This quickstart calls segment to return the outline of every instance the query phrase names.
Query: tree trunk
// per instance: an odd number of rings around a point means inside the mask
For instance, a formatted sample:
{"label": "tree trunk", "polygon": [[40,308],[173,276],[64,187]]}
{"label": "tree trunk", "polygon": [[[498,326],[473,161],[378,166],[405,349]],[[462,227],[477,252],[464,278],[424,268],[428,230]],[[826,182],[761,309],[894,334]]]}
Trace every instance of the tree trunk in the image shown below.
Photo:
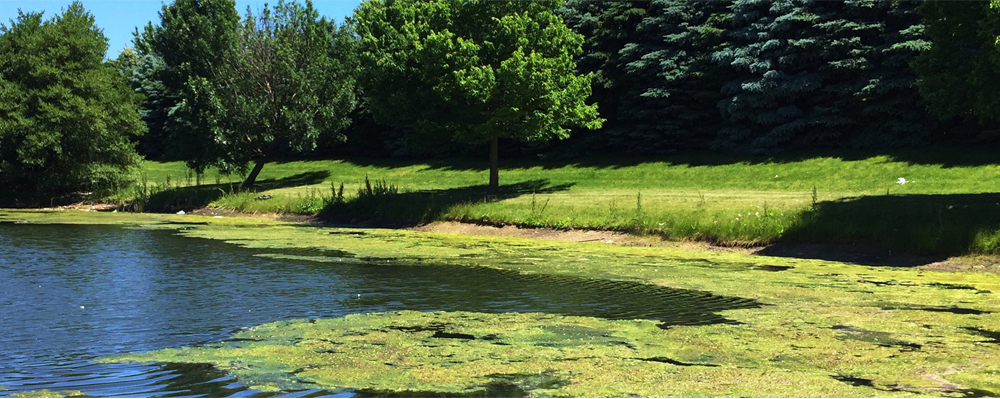
{"label": "tree trunk", "polygon": [[254,186],[255,181],[263,167],[265,163],[265,159],[261,157],[256,163],[254,167],[243,183],[242,188],[246,190],[251,190]]}
{"label": "tree trunk", "polygon": [[491,194],[495,195],[499,194],[499,176],[498,153],[498,137],[492,137],[490,143],[490,169],[489,190]]}

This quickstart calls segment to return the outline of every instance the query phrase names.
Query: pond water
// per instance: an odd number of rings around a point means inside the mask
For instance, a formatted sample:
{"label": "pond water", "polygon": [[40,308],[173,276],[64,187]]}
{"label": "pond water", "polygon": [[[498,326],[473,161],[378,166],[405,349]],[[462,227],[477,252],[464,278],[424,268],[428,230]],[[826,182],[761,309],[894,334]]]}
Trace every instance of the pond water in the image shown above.
{"label": "pond water", "polygon": [[[224,396],[265,396],[276,395],[246,389],[241,383],[210,367],[199,365],[157,364],[96,364],[99,356],[220,342],[241,328],[279,320],[338,317],[346,314],[403,310],[501,312],[540,312],[619,319],[645,318],[662,321],[662,326],[726,322],[716,311],[757,306],[753,301],[634,283],[534,275],[479,268],[322,263],[255,256],[269,251],[250,249],[211,240],[182,237],[173,231],[130,229],[111,226],[0,225],[0,396],[36,390],[78,390],[89,396],[111,397]],[[353,396],[353,392],[306,391],[278,393],[283,396]]]}

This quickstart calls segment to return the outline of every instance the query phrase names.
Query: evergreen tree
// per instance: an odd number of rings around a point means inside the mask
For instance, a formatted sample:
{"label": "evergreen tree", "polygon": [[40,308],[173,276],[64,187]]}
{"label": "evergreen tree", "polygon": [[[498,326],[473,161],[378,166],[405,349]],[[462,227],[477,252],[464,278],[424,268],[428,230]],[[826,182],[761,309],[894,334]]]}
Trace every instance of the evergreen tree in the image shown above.
{"label": "evergreen tree", "polygon": [[725,44],[724,17],[731,2],[722,1],[679,0],[654,0],[650,5],[649,12],[638,28],[640,42],[627,44],[619,53],[619,58],[624,61],[625,69],[622,79],[626,87],[616,117],[624,121],[631,121],[631,125],[609,130],[612,146],[636,153],[660,153],[683,149],[706,147],[719,128],[722,119],[716,107],[720,97],[720,92],[729,72],[711,61],[711,54]]}
{"label": "evergreen tree", "polygon": [[857,81],[842,98],[850,98],[854,106],[842,111],[856,114],[857,124],[850,129],[852,133],[849,142],[852,147],[882,148],[899,145],[911,145],[928,142],[932,132],[939,128],[939,124],[926,112],[926,104],[917,91],[917,74],[909,65],[922,52],[931,46],[925,35],[922,20],[916,11],[919,1],[877,1],[847,1],[853,17],[874,26],[863,38],[867,46],[864,67],[858,75],[847,74],[842,78]]}
{"label": "evergreen tree", "polygon": [[629,85],[637,83],[632,79],[625,79],[628,60],[622,58],[622,49],[631,44],[640,42],[638,27],[647,15],[650,2],[646,0],[569,0],[557,11],[563,18],[567,26],[584,37],[583,54],[576,60],[577,68],[580,73],[592,73],[594,77],[591,100],[598,104],[601,117],[607,120],[601,130],[589,131],[585,129],[575,132],[572,139],[577,147],[606,151],[610,142],[608,131],[625,131],[634,128],[634,122],[619,116],[626,93],[636,90]]}
{"label": "evergreen tree", "polygon": [[17,20],[0,29],[0,181],[10,189],[49,193],[116,189],[129,181],[131,168],[140,161],[128,136],[141,135],[144,129],[136,111],[138,99],[115,68],[116,64],[103,61],[108,41],[94,24],[94,19],[79,2],[74,2],[59,15],[44,22],[42,13],[19,13]]}
{"label": "evergreen tree", "polygon": [[138,66],[139,57],[132,48],[127,47],[114,59],[108,60],[107,64],[116,70],[120,76],[128,80]]}
{"label": "evergreen tree", "polygon": [[714,54],[716,61],[736,72],[739,76],[725,85],[720,109],[727,123],[714,144],[718,148],[740,151],[763,152],[800,147],[884,146],[916,141],[926,136],[932,126],[920,112],[921,105],[914,91],[915,75],[905,66],[926,44],[920,36],[921,28],[913,13],[913,3],[860,1],[834,2],[795,0],[772,1],[740,0],[735,3],[730,20],[733,25],[731,45]]}
{"label": "evergreen tree", "polygon": [[809,10],[807,0],[781,0],[773,2],[756,0],[739,0],[733,6],[730,20],[733,25],[730,46],[715,53],[714,57],[721,65],[731,67],[739,76],[723,86],[724,99],[719,106],[728,126],[721,130],[714,145],[718,148],[739,151],[765,151],[801,144],[808,134],[820,131],[825,133],[844,125],[846,121],[824,112],[835,100],[822,91],[825,76],[832,68],[826,63],[832,60],[831,53],[844,44],[824,42],[819,26],[825,22],[823,10]]}
{"label": "evergreen tree", "polygon": [[730,1],[679,0],[626,1],[571,0],[561,10],[569,26],[586,37],[583,56],[577,63],[581,71],[595,71],[599,73],[593,96],[601,106],[602,115],[610,119],[603,130],[592,135],[589,145],[606,151],[608,147],[628,153],[661,153],[690,148],[706,147],[714,136],[722,120],[716,106],[722,84],[727,80],[728,70],[712,63],[711,54],[725,43],[726,37],[724,24]]}
{"label": "evergreen tree", "polygon": [[179,159],[179,151],[172,150],[170,133],[168,129],[171,111],[179,101],[179,93],[170,91],[164,78],[168,68],[162,57],[153,52],[138,57],[136,66],[129,78],[130,84],[135,91],[143,95],[144,99],[140,107],[140,115],[148,130],[146,134],[139,138],[137,146],[139,153],[148,159]]}

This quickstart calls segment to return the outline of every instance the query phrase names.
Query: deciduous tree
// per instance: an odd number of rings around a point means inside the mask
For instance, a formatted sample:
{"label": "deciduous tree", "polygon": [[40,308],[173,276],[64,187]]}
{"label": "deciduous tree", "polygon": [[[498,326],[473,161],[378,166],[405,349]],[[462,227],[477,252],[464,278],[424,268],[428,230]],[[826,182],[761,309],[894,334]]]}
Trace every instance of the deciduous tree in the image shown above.
{"label": "deciduous tree", "polygon": [[569,29],[554,11],[560,4],[555,0],[535,1],[452,0],[434,1],[399,0],[368,0],[357,9],[354,16],[357,32],[362,40],[360,82],[377,121],[464,140],[490,143],[490,188],[495,193],[499,188],[498,139],[502,137],[526,141],[541,141],[568,137],[570,126],[601,127],[596,106],[584,103],[591,91],[591,75],[575,75],[575,59],[581,55],[582,37]]}
{"label": "deciduous tree", "polygon": [[44,21],[42,13],[19,13],[18,18],[0,29],[0,181],[6,186],[20,191],[61,192],[100,190],[113,190],[129,181],[130,169],[140,161],[128,136],[141,135],[145,130],[137,112],[138,99],[112,64],[104,62],[108,40],[95,25],[93,16],[78,2],[74,2],[59,15]]}
{"label": "deciduous tree", "polygon": [[162,75],[168,93],[178,93],[179,102],[170,111],[170,121],[167,126],[176,151],[194,170],[201,171],[212,165],[224,170],[250,171],[242,187],[252,188],[263,166],[277,149],[285,147],[298,151],[311,150],[322,132],[333,138],[350,122],[348,116],[355,106],[353,83],[354,40],[347,30],[320,16],[309,0],[304,4],[281,1],[272,9],[266,6],[257,16],[249,10],[241,21],[229,0],[179,0],[163,9],[161,26],[147,28],[138,41],[163,58],[166,67]]}

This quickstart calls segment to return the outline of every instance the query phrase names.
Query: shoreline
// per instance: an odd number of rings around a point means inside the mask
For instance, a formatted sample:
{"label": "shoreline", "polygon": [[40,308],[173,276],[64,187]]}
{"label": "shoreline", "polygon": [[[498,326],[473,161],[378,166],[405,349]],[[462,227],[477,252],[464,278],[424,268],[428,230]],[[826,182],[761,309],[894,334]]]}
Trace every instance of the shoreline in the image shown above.
{"label": "shoreline", "polygon": [[[315,262],[318,268],[336,267],[355,258],[374,268],[382,264],[398,267],[445,266],[495,269],[519,278],[572,278],[572,282],[597,283],[620,281],[755,301],[762,307],[723,310],[717,314],[735,322],[678,326],[667,329],[648,324],[655,336],[634,342],[634,348],[659,347],[667,351],[637,360],[633,349],[616,341],[607,349],[622,356],[621,367],[594,366],[602,370],[621,370],[621,375],[646,379],[649,389],[643,397],[685,396],[685,386],[706,386],[708,390],[687,396],[774,396],[765,387],[800,396],[865,397],[892,390],[900,395],[939,395],[943,392],[996,392],[991,374],[999,359],[988,340],[997,333],[1000,275],[984,273],[952,273],[767,256],[663,246],[601,245],[585,232],[559,232],[554,235],[580,234],[574,243],[515,236],[511,234],[540,234],[538,230],[483,228],[497,237],[465,232],[423,232],[408,228],[377,228],[373,226],[338,229],[331,224],[280,222],[281,215],[196,215],[210,210],[180,214],[0,210],[0,218],[16,223],[104,224],[176,230],[180,236],[216,240],[256,250],[256,256]],[[434,348],[446,347],[468,353],[480,346],[506,351],[513,348],[482,339],[461,339],[467,335],[499,334],[497,328],[444,330],[461,338],[434,337],[427,327],[455,324],[456,312],[423,313],[429,320],[413,324]],[[314,363],[315,348],[294,341],[280,348],[305,350],[303,357],[288,356],[266,343],[267,358],[248,352],[253,357],[288,370],[300,370],[297,359],[324,366],[304,372],[307,377],[319,372],[336,377],[343,362]],[[607,387],[603,371],[593,379],[575,382],[580,389],[564,396],[599,396],[591,386]],[[507,351],[495,357],[510,375],[539,370],[531,363],[510,362]],[[221,369],[238,374],[244,369],[229,367],[241,353],[210,354]],[[364,314],[342,319],[352,331],[379,315]],[[399,361],[440,371],[424,357],[405,354]],[[384,353],[367,345],[371,335],[356,336],[378,364],[384,364]],[[449,369],[488,375],[497,374],[476,364]],[[171,358],[206,364],[206,358],[192,351],[178,359],[171,348]],[[433,224],[423,230],[477,229],[457,224]],[[393,374],[411,370],[407,363],[394,362],[385,369]],[[602,330],[615,331],[636,321],[601,323]],[[844,383],[842,376],[869,380],[864,386]],[[359,386],[352,382],[328,380],[322,386]],[[551,337],[550,318],[535,329]],[[482,320],[494,326],[505,324],[490,313]],[[287,337],[283,331],[256,330],[267,336]],[[682,364],[656,361],[635,363],[660,356]],[[573,328],[595,338],[592,324],[585,329]],[[571,367],[560,360],[549,368]],[[378,326],[372,331],[384,337],[385,329]],[[390,383],[386,389],[402,389]],[[624,396],[618,391],[605,396]],[[703,364],[719,365],[708,370]],[[389,329],[405,335],[414,333]]]}
{"label": "shoreline", "polygon": [[[788,258],[835,261],[867,266],[913,268],[922,270],[937,271],[1000,274],[1000,255],[970,255],[956,256],[908,254],[855,245],[844,245],[805,243],[780,243],[752,246],[729,246],[694,240],[667,240],[659,236],[632,234],[618,231],[590,229],[559,229],[540,227],[522,227],[512,224],[500,223],[492,224],[457,221],[438,221],[416,225],[374,220],[351,221],[346,223],[339,223],[322,220],[315,215],[308,215],[281,213],[253,213],[232,211],[220,208],[202,207],[185,214],[204,216],[218,216],[308,224],[323,227],[370,228],[491,236],[515,237],[544,240],[571,242],[596,242],[618,246],[660,247]],[[81,204],[49,208],[29,208],[37,210],[77,210],[101,212],[110,212],[117,207],[111,204]]]}

